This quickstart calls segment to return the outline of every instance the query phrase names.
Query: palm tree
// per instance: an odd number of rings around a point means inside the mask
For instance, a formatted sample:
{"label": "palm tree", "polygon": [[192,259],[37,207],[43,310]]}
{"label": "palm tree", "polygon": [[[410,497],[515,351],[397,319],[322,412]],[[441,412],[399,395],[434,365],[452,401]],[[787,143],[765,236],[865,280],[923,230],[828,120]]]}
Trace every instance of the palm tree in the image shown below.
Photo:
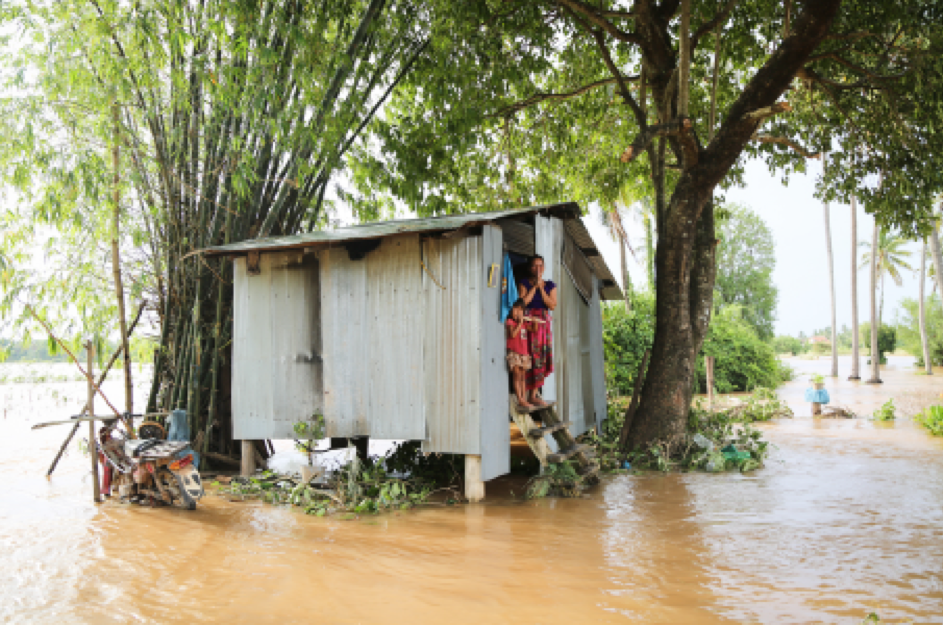
{"label": "palm tree", "polygon": [[919,325],[925,370],[927,375],[932,375],[932,363],[930,357],[928,341],[926,330],[925,307],[925,288],[926,266],[926,260],[928,249],[926,239],[924,239],[921,252],[921,258],[919,276]]}
{"label": "palm tree", "polygon": [[901,273],[902,269],[914,270],[905,259],[911,256],[911,251],[904,248],[909,242],[901,236],[883,228],[878,228],[876,244],[872,245],[864,241],[859,245],[867,251],[862,255],[861,268],[871,264],[871,248],[877,248],[876,261],[876,269],[880,282],[879,287],[881,292],[880,303],[877,317],[878,325],[882,322],[885,285],[885,278],[889,275],[897,286],[901,286],[904,282]]}
{"label": "palm tree", "polygon": [[[832,360],[831,377],[838,377],[838,362],[837,347],[836,324],[836,306],[832,244],[831,240],[829,206],[827,200],[823,202],[826,244],[828,264],[829,286],[831,305],[831,338]],[[823,177],[825,173],[827,155],[823,155]]]}
{"label": "palm tree", "polygon": [[[881,383],[880,375],[878,349],[878,332],[876,292],[877,292],[877,262],[878,254],[873,254],[870,258],[870,311],[871,315],[870,332],[871,375],[868,384]],[[876,220],[873,228],[871,249],[878,249],[879,227]]]}
{"label": "palm tree", "polygon": [[[929,240],[930,248],[933,260],[933,268],[935,275],[935,283],[943,297],[943,253],[941,253],[941,246],[936,222],[931,229]],[[940,203],[940,209],[943,213],[943,196],[941,196]]]}
{"label": "palm tree", "polygon": [[852,251],[851,292],[852,326],[852,370],[848,380],[860,380],[859,324],[858,315],[857,284],[857,273],[858,269],[856,244],[857,240],[857,228],[856,217],[857,213],[856,198],[852,194],[851,201],[851,223]]}

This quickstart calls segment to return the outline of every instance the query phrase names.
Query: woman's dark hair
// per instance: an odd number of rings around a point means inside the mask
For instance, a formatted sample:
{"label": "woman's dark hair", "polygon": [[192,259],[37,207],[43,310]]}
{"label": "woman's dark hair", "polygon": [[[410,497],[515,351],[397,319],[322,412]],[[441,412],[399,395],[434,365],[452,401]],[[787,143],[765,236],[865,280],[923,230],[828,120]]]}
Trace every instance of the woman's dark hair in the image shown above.
{"label": "woman's dark hair", "polygon": [[532,266],[535,261],[539,260],[545,263],[544,258],[540,255],[535,255],[531,256],[528,262],[528,267]]}
{"label": "woman's dark hair", "polygon": [[512,309],[515,308],[520,308],[524,309],[525,308],[525,304],[523,299],[519,298],[512,304]]}

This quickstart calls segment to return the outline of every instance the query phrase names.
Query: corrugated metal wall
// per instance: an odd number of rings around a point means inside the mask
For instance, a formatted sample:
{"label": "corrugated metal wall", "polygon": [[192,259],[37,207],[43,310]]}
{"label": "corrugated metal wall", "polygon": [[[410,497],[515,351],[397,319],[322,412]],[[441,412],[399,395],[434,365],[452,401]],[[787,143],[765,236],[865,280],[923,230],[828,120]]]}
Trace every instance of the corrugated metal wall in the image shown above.
{"label": "corrugated metal wall", "polygon": [[[485,225],[481,237],[482,246],[481,311],[481,400],[480,434],[482,458],[482,479],[489,480],[509,472],[510,466],[509,394],[508,390],[509,374],[506,362],[506,343],[504,326],[500,319],[500,305],[501,273],[503,265],[503,243],[502,228],[495,226]],[[493,267],[495,272],[492,284],[487,281]]]}
{"label": "corrugated metal wall", "polygon": [[324,371],[325,389],[324,412],[329,437],[370,436],[383,439],[422,439],[425,432],[423,414],[423,360],[424,308],[421,302],[423,288],[418,234],[383,239],[379,248],[367,254],[366,259],[351,261],[345,249],[336,248],[320,252],[322,293],[321,304],[325,359]]}
{"label": "corrugated metal wall", "polygon": [[261,256],[259,276],[247,276],[245,259],[236,259],[234,266],[233,416],[233,435],[234,439],[292,438],[294,423],[305,420],[322,411],[322,367],[317,355],[321,352],[320,327],[318,323],[318,267],[316,258],[298,253],[275,253]]}
{"label": "corrugated metal wall", "polygon": [[426,240],[423,244],[423,258],[428,271],[423,276],[423,304],[427,322],[422,338],[425,374],[425,404],[426,431],[422,447],[423,451],[480,454],[480,417],[481,379],[480,356],[481,302],[481,237],[460,237]]}
{"label": "corrugated metal wall", "polygon": [[595,422],[600,432],[604,421],[607,417],[607,405],[604,363],[604,348],[602,332],[602,321],[600,287],[600,280],[594,275],[593,282],[593,296],[590,301],[589,320],[590,358],[592,385],[593,406]]}

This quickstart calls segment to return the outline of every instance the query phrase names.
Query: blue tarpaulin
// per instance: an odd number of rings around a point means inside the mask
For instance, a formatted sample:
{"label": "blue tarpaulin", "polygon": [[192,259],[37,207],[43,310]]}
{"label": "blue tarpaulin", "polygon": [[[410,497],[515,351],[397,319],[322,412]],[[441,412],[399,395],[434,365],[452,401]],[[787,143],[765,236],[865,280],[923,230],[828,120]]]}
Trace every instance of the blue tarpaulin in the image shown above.
{"label": "blue tarpaulin", "polygon": [[819,389],[809,388],[806,389],[804,398],[806,402],[824,404],[828,404],[830,399],[827,389]]}
{"label": "blue tarpaulin", "polygon": [[514,303],[518,298],[517,288],[514,277],[513,266],[509,253],[504,254],[501,289],[501,321],[504,322],[507,318]]}

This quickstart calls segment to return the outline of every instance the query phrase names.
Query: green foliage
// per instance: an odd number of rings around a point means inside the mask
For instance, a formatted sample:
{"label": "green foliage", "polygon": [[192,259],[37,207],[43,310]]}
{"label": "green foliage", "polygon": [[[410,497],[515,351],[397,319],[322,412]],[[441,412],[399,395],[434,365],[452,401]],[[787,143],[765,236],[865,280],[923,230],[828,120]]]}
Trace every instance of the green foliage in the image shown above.
{"label": "green foliage", "polygon": [[798,338],[786,335],[776,336],[773,342],[773,347],[777,354],[789,354],[795,356],[803,352],[805,347],[803,343]]}
{"label": "green foliage", "polygon": [[817,342],[812,345],[812,353],[816,355],[820,355],[831,354],[832,350],[831,342]]}
{"label": "green foliage", "polygon": [[606,381],[609,392],[618,395],[630,395],[634,388],[640,363],[646,349],[650,349],[654,336],[654,296],[648,292],[634,292],[630,294],[631,304],[631,311],[627,312],[622,302],[606,303],[603,308],[603,333]]}
{"label": "green foliage", "polygon": [[703,355],[715,356],[715,387],[719,392],[750,391],[758,387],[775,388],[791,377],[791,370],[780,362],[772,346],[760,339],[752,325],[744,319],[739,306],[730,306],[715,312],[697,364],[698,388],[706,389],[706,371],[703,361]]}
{"label": "green foliage", "polygon": [[423,454],[420,441],[407,441],[399,443],[388,453],[383,462],[385,468],[390,472],[404,475],[408,474],[424,482],[437,487],[444,487],[458,483],[463,479],[464,471],[464,454]]}
{"label": "green foliage", "polygon": [[923,412],[917,414],[914,418],[915,421],[930,432],[933,436],[943,436],[943,406],[937,405],[927,407]]}
{"label": "green foliage", "polygon": [[873,419],[879,421],[888,421],[896,419],[896,409],[894,405],[893,398],[891,398],[873,413]]}
{"label": "green foliage", "polygon": [[[881,364],[887,364],[886,354],[895,352],[897,345],[897,331],[896,327],[885,324],[878,328],[878,348]],[[860,325],[860,344],[870,348],[871,340],[871,327],[870,322],[865,322]],[[921,353],[920,348],[916,353]]]}
{"label": "green foliage", "polygon": [[744,320],[752,326],[762,340],[772,339],[779,291],[773,283],[772,275],[775,268],[775,246],[772,233],[766,223],[748,207],[736,204],[725,204],[717,211],[724,215],[718,219],[718,237],[720,241],[717,248],[715,294],[715,300],[720,308],[732,305],[740,306]]}
{"label": "green foliage", "polygon": [[323,415],[314,413],[308,421],[300,421],[293,424],[293,431],[297,439],[295,443],[296,448],[301,451],[309,454],[309,459],[319,441],[325,437],[326,431],[325,421]]}
{"label": "green foliage", "polygon": [[820,384],[824,383],[825,379],[823,375],[821,374],[816,373],[809,376],[810,377],[810,381],[814,384]]}
{"label": "green foliage", "polygon": [[[904,298],[901,303],[901,312],[897,328],[899,341],[902,348],[909,353],[918,356],[918,367],[924,365],[919,323],[919,302],[913,298]],[[925,301],[925,323],[931,362],[934,365],[943,365],[943,304],[938,294],[933,292]]]}

